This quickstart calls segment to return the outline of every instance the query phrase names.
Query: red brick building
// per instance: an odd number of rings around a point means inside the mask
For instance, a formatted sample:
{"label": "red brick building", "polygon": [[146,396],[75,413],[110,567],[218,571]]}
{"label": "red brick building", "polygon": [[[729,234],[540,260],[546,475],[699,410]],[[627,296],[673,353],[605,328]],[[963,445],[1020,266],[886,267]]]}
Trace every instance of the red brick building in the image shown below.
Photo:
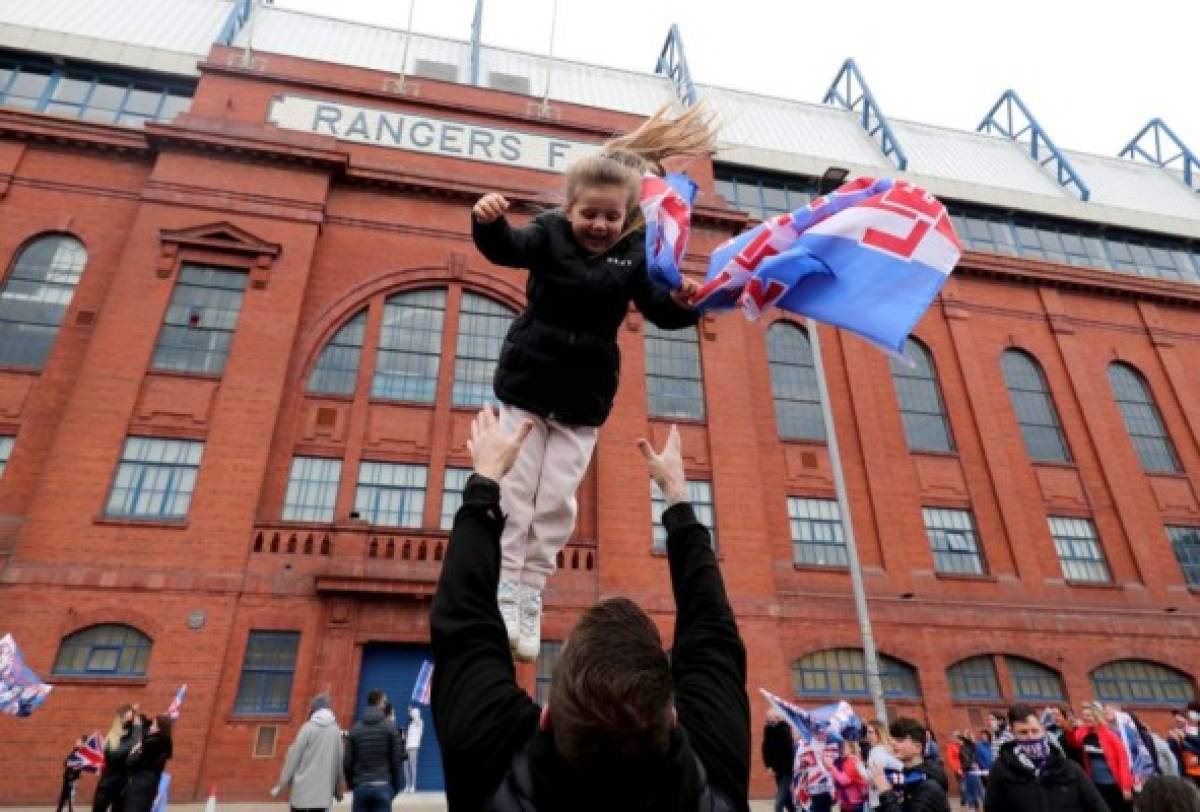
{"label": "red brick building", "polygon": [[[10,631],[55,692],[32,719],[0,719],[0,780],[0,799],[44,803],[57,791],[61,761],[76,734],[104,726],[124,700],[156,712],[188,684],[173,763],[174,798],[264,799],[312,694],[327,689],[347,726],[366,688],[384,684],[402,702],[428,649],[428,609],[467,457],[465,430],[488,385],[500,336],[523,301],[523,273],[489,266],[469,241],[468,205],[484,191],[499,190],[529,210],[557,202],[569,154],[630,126],[673,92],[665,78],[560,62],[561,89],[542,110],[537,88],[501,62],[536,59],[488,49],[494,70],[483,85],[440,73],[432,38],[417,39],[411,75],[288,51],[296,33],[316,24],[327,38],[366,37],[370,29],[266,8],[248,52],[242,3],[204,0],[203,54],[104,59],[76,51],[86,34],[63,32],[55,64],[4,39],[0,137],[0,633]],[[915,369],[899,367],[858,339],[823,329],[825,359],[889,702],[946,733],[1017,697],[1077,704],[1094,696],[1127,702],[1161,727],[1169,709],[1194,696],[1200,608],[1200,203],[1168,169],[1093,156],[1069,156],[1094,185],[1086,204],[1041,172],[1016,143],[897,122],[913,162],[907,174],[948,200],[970,251],[915,333]],[[693,333],[659,334],[632,311],[621,334],[622,387],[582,490],[579,526],[549,587],[543,661],[519,672],[531,692],[544,689],[557,648],[583,607],[614,593],[634,597],[670,631],[672,608],[665,558],[654,550],[651,495],[634,441],[679,422],[696,500],[715,524],[722,566],[749,651],[750,681],[813,705],[848,696],[867,709],[858,636],[806,336],[780,315],[753,324],[735,315],[705,318]],[[687,268],[701,275],[711,248],[763,213],[797,204],[831,162],[858,172],[895,172],[846,111],[702,89],[718,110],[753,104],[840,134],[836,154],[762,146],[743,134],[754,112],[744,106],[715,161],[690,167],[702,186]],[[920,158],[939,149],[925,138],[1001,156],[1010,179],[970,181],[963,166],[922,170]],[[628,92],[629,104],[586,95],[605,81]],[[439,786],[430,746],[419,786]],[[753,793],[769,794],[768,776],[756,764]]]}

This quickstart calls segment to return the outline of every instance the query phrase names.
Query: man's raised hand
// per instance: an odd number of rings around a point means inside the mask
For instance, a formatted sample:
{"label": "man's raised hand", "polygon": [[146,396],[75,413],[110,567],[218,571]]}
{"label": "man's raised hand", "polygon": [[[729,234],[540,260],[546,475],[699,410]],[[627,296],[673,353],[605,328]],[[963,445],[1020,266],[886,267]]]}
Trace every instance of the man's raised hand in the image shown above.
{"label": "man's raised hand", "polygon": [[661,452],[655,452],[650,443],[644,438],[638,441],[638,445],[649,467],[651,476],[663,494],[667,505],[671,506],[680,502],[688,501],[686,481],[682,462],[680,437],[676,426],[672,425]]}
{"label": "man's raised hand", "polygon": [[532,422],[528,420],[523,421],[512,435],[507,434],[501,427],[498,419],[489,406],[485,405],[476,416],[472,423],[467,446],[473,460],[475,473],[498,482],[512,468],[522,444],[532,429]]}

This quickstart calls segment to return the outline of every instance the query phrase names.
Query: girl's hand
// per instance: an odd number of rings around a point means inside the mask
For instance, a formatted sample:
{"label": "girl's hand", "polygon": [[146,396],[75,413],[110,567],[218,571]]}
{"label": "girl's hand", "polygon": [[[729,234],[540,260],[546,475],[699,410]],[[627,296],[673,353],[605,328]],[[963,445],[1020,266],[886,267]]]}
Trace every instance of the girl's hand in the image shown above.
{"label": "girl's hand", "polygon": [[510,207],[510,203],[501,195],[497,193],[489,193],[478,200],[472,210],[473,217],[480,224],[489,224],[494,222],[505,214]]}
{"label": "girl's hand", "polygon": [[680,288],[671,292],[670,296],[675,303],[682,307],[692,307],[691,298],[699,291],[700,285],[690,278],[684,277]]}

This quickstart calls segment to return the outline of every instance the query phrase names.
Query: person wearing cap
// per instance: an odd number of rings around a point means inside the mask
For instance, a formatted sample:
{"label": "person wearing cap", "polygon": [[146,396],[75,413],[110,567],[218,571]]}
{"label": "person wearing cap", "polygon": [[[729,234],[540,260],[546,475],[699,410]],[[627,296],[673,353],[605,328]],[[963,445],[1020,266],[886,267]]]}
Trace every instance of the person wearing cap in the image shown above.
{"label": "person wearing cap", "polygon": [[309,715],[289,749],[278,784],[269,792],[274,798],[285,789],[289,789],[289,803],[293,812],[325,812],[342,797],[340,782],[343,762],[343,736],[333,712],[328,694],[322,693],[311,699]]}

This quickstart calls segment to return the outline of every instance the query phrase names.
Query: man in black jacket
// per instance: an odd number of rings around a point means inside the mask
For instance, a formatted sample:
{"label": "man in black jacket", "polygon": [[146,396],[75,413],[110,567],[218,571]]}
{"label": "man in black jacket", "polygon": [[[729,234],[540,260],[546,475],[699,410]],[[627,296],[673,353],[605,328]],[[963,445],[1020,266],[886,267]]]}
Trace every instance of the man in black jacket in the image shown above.
{"label": "man in black jacket", "polygon": [[785,809],[796,812],[791,786],[795,756],[795,746],[793,734],[790,726],[775,710],[768,712],[763,734],[762,757],[765,766],[773,772],[776,778],[777,793],[775,799],[774,812],[780,812]]}
{"label": "man in black jacket", "polygon": [[1030,705],[1019,703],[1010,708],[1007,718],[1015,739],[1002,745],[999,756],[991,768],[984,812],[1107,812],[1108,807],[1091,780],[1077,764],[1066,757],[1062,749],[1052,742],[1037,713]]}
{"label": "man in black jacket", "polygon": [[888,726],[896,756],[904,765],[902,775],[893,778],[881,777],[877,786],[881,791],[879,808],[881,812],[950,812],[947,798],[948,780],[940,763],[924,761],[927,733],[926,728],[917,720],[906,717],[899,717]]}
{"label": "man in black jacket", "polygon": [[406,756],[394,723],[386,717],[384,706],[387,700],[383,691],[376,689],[369,692],[367,698],[368,706],[359,721],[354,724],[347,737],[343,755],[343,771],[346,782],[353,792],[353,812],[386,812],[392,808],[392,800],[402,787],[402,762]]}
{"label": "man in black jacket", "polygon": [[669,506],[662,516],[668,532],[667,553],[677,610],[674,644],[669,660],[652,620],[631,601],[619,598],[603,601],[587,611],[569,637],[556,667],[548,706],[542,710],[519,687],[495,597],[499,571],[499,539],[503,524],[497,483],[510,468],[529,429],[524,423],[511,438],[502,431],[487,407],[477,415],[468,444],[476,469],[465,489],[432,607],[431,622],[435,665],[432,689],[432,708],[443,759],[450,812],[485,810],[748,810],[749,724],[745,654],[708,534],[687,501],[678,432],[673,428],[661,455],[642,440],[641,449]]}

